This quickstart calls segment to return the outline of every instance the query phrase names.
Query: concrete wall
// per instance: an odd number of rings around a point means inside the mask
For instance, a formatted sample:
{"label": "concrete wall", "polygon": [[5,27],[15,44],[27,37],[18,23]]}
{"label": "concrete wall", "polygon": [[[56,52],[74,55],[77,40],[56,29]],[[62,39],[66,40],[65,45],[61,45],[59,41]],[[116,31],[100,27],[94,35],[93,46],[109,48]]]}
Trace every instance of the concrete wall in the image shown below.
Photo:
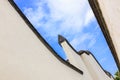
{"label": "concrete wall", "polygon": [[112,80],[113,79],[111,76],[111,78],[107,75],[106,74],[102,68],[100,66],[93,56],[90,54],[89,55],[85,53],[84,52],[81,56],[81,57],[83,61],[87,67],[87,68],[91,75],[93,79],[93,80],[97,79],[98,80]]}
{"label": "concrete wall", "polygon": [[78,68],[82,70],[83,70],[84,74],[83,75],[83,79],[86,80],[93,80],[89,72],[88,71],[86,66],[80,56],[77,54],[76,53],[70,46],[69,43],[68,43],[65,41],[61,43],[62,46],[65,52],[70,63],[77,67]]}
{"label": "concrete wall", "polygon": [[[111,39],[108,40],[110,41],[109,44],[111,49],[115,58],[116,58],[116,61],[118,65],[118,66],[120,70],[120,29],[119,31],[120,25],[120,0],[89,0],[91,4],[91,5],[94,9],[95,10],[93,10],[97,17],[98,20],[98,22],[101,17],[101,24],[100,24],[103,29],[107,29],[108,31],[109,32],[105,32],[107,33],[105,34],[110,34]],[[96,8],[98,7],[95,8],[95,6],[98,6],[101,8],[99,9]],[[92,6],[94,2],[96,3],[94,4],[96,5]],[[106,25],[105,27],[104,25],[104,20]],[[109,38],[109,36],[107,35],[106,38]],[[112,48],[115,48],[115,52],[114,49]],[[100,14],[100,15],[98,14],[99,12]],[[111,44],[112,42],[113,44],[113,45]],[[103,20],[102,18],[103,15]],[[102,30],[105,31],[107,30]],[[101,10],[101,14],[100,12]],[[96,4],[97,3],[99,4]],[[114,44],[114,47],[113,46]]]}
{"label": "concrete wall", "polygon": [[62,63],[46,48],[43,44],[35,35],[32,31],[26,24],[9,2],[6,0],[0,0],[0,80],[83,80],[81,74],[70,68]]}
{"label": "concrete wall", "polygon": [[[7,0],[0,0],[0,42],[0,80],[95,80],[97,79],[93,79],[91,73],[87,68],[89,68],[90,67],[86,66],[88,64],[84,62],[81,57],[76,54],[66,42],[61,45],[64,47],[66,54],[68,54],[68,56],[71,64],[83,71],[83,75],[79,73],[71,68],[60,62],[53,54],[55,52],[51,52],[38,38],[28,26],[21,17]],[[73,57],[71,57],[70,58],[68,53],[70,53],[70,56],[72,56],[71,52],[72,54],[73,52]],[[76,58],[75,59],[75,60],[72,59]]]}
{"label": "concrete wall", "polygon": [[112,76],[108,76],[105,72],[104,70],[100,65],[95,58],[91,53],[86,51],[79,53],[74,50],[74,49],[65,38],[64,40],[60,41],[62,42],[61,45],[63,48],[65,52],[70,63],[74,65],[80,69],[82,69],[84,72],[83,76],[84,78],[82,79],[89,80],[113,80],[113,77]]}

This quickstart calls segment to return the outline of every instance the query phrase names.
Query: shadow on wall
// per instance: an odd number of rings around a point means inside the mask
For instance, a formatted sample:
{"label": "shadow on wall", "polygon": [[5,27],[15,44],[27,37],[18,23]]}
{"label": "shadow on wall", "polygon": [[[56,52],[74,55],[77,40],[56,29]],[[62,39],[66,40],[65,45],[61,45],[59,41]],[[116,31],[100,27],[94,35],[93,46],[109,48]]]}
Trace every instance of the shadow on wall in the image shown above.
{"label": "shadow on wall", "polygon": [[86,75],[87,73],[87,75],[92,77],[93,79],[93,80],[97,79],[98,80],[102,80],[100,79],[105,80],[114,80],[114,78],[108,71],[104,70],[95,57],[90,51],[80,50],[82,51],[77,52],[70,44],[63,36],[59,35],[58,36],[58,42],[61,46],[62,47],[63,47],[65,53],[66,53],[69,63],[73,65],[77,68],[84,71],[83,72],[84,74],[82,75]]}

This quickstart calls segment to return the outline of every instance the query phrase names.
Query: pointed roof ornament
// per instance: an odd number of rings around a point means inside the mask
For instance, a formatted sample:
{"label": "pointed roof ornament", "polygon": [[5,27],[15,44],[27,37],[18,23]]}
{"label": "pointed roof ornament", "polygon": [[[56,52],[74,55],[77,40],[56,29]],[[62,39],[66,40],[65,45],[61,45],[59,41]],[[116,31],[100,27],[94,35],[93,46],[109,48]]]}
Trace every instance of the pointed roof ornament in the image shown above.
{"label": "pointed roof ornament", "polygon": [[58,41],[61,46],[62,41],[63,42],[67,40],[63,37],[64,36],[59,35],[58,36]]}

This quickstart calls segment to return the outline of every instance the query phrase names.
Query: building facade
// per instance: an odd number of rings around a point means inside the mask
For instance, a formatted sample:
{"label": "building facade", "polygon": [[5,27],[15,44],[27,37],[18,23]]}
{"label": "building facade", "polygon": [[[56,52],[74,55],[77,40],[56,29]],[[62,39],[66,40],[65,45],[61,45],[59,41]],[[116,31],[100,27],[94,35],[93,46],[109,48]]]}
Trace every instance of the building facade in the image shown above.
{"label": "building facade", "polygon": [[120,17],[120,0],[88,0],[92,8],[95,15],[102,30],[109,46],[110,48],[114,58],[116,62],[119,69],[120,71],[120,40],[119,35],[120,37],[120,30],[119,32],[120,25],[119,27],[120,19],[119,21]]}
{"label": "building facade", "polygon": [[20,14],[21,13],[12,0],[0,0],[0,13],[1,11],[0,18],[0,80],[113,80],[113,78],[110,74],[110,73],[104,70],[99,64],[93,55],[88,51],[84,51],[76,52],[65,38],[59,35],[59,43],[66,53],[68,60],[66,61],[64,60],[58,55],[56,53],[44,40],[39,34],[33,27],[29,21],[28,21],[24,15]]}

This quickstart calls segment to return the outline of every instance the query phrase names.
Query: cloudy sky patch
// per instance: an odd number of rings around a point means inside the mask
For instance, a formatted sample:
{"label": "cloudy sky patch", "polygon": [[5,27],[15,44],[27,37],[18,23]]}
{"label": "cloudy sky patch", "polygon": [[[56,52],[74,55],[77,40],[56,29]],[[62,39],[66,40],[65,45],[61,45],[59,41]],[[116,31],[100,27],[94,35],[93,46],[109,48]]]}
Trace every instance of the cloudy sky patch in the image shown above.
{"label": "cloudy sky patch", "polygon": [[34,26],[36,29],[51,46],[63,59],[67,59],[63,50],[61,46],[59,46],[58,41],[58,34],[59,34],[65,37],[77,51],[82,50],[88,50],[92,52],[100,63],[101,63],[104,68],[105,69],[109,71],[113,74],[114,74],[117,69],[117,67],[115,66],[107,66],[110,65],[115,65],[115,63],[112,56],[105,39],[98,24],[92,11],[87,0],[15,0],[16,3],[29,20]]}

